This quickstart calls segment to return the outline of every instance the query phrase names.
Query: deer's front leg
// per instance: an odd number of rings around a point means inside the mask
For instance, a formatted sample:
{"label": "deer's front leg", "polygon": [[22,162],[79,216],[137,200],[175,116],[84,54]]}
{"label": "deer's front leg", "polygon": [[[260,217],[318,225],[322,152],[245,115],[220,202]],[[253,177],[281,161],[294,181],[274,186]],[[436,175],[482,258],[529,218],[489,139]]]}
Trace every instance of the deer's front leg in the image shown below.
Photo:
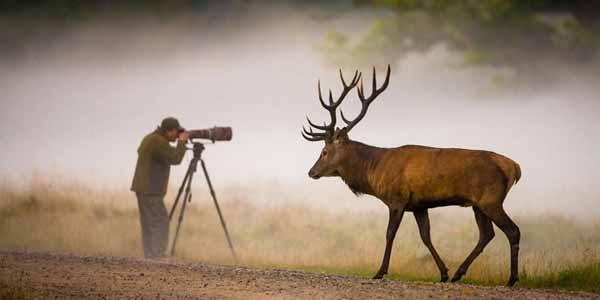
{"label": "deer's front leg", "polygon": [[390,257],[394,239],[402,219],[404,212],[404,208],[390,207],[389,210],[389,220],[387,229],[386,234],[386,245],[383,259],[382,264],[378,272],[374,275],[373,279],[381,279],[388,272]]}

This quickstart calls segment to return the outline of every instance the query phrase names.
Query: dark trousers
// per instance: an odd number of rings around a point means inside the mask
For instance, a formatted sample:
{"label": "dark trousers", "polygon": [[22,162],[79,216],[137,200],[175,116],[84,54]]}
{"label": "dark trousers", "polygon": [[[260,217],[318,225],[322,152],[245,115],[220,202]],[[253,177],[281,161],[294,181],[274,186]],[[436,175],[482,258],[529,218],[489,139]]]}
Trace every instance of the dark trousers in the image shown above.
{"label": "dark trousers", "polygon": [[157,195],[136,193],[139,208],[142,237],[142,241],[145,258],[159,257],[164,256],[168,242],[169,228],[169,220],[166,208],[163,201],[164,195]]}

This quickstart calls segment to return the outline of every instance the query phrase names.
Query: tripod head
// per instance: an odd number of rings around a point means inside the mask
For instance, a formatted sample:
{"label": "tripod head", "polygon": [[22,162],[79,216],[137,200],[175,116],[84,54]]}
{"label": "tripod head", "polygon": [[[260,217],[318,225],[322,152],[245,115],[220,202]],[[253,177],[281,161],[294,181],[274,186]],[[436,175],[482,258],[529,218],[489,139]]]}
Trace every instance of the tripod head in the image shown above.
{"label": "tripod head", "polygon": [[192,142],[193,147],[191,148],[187,148],[187,150],[192,150],[194,155],[195,160],[196,159],[198,159],[202,156],[201,155],[205,148],[204,144],[199,142]]}

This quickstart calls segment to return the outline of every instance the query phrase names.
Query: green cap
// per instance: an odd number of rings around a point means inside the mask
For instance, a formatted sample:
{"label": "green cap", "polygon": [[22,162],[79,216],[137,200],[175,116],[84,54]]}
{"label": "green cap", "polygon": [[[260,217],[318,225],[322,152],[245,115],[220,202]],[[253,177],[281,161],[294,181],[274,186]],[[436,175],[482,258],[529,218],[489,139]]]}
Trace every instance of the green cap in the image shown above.
{"label": "green cap", "polygon": [[161,128],[162,129],[166,131],[174,129],[183,130],[183,129],[180,125],[177,119],[172,117],[168,117],[164,119],[163,119],[160,126]]}

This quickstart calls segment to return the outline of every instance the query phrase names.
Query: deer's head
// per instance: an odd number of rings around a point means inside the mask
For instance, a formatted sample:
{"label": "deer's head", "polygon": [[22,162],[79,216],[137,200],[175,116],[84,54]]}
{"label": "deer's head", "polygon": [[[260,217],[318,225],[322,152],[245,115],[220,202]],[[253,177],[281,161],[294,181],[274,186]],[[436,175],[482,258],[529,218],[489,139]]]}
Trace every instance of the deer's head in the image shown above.
{"label": "deer's head", "polygon": [[[338,98],[335,102],[330,89],[328,105],[323,99],[319,80],[318,85],[318,94],[320,103],[330,114],[331,121],[329,124],[319,125],[315,124],[307,117],[308,122],[310,126],[308,130],[303,127],[302,136],[309,141],[324,141],[325,145],[317,161],[307,174],[312,178],[317,179],[321,177],[332,176],[339,176],[342,163],[352,159],[350,150],[352,142],[348,136],[348,132],[359,122],[364,118],[370,104],[374,101],[377,96],[387,88],[389,82],[390,72],[390,66],[388,65],[386,77],[384,82],[380,88],[377,88],[376,75],[375,69],[373,69],[373,78],[372,93],[369,97],[365,97],[363,84],[360,73],[356,71],[350,84],[346,84],[340,69],[340,76],[343,86],[343,90]],[[340,109],[340,115],[346,126],[342,128],[336,128],[337,114],[337,109],[347,95],[360,81],[360,85],[357,88],[357,93],[362,105],[361,111],[356,118],[352,120],[348,120]],[[313,128],[321,131],[317,132],[313,131]]]}

